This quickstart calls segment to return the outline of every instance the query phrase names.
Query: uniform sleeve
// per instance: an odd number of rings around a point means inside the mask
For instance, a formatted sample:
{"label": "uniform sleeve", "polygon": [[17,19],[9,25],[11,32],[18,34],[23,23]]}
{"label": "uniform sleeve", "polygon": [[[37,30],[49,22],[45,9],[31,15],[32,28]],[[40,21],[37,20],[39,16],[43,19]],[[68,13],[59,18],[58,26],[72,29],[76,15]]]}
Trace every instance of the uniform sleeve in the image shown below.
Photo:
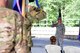
{"label": "uniform sleeve", "polygon": [[15,41],[17,45],[17,41],[18,43],[21,38],[21,28],[22,20],[22,16],[17,12],[16,11],[15,18],[15,33],[16,37],[15,35]]}
{"label": "uniform sleeve", "polygon": [[65,27],[63,23],[63,30],[62,28],[64,35],[65,33]]}
{"label": "uniform sleeve", "polygon": [[16,53],[28,53],[27,50],[28,46],[27,48],[27,41],[26,40],[22,40],[21,30],[22,22],[23,17],[19,14],[16,14],[17,19],[16,20],[17,33],[16,39],[15,50]]}
{"label": "uniform sleeve", "polygon": [[38,20],[38,21],[44,19],[46,16],[46,12],[42,9],[32,6],[31,8],[30,6],[30,12],[29,12],[32,18]]}

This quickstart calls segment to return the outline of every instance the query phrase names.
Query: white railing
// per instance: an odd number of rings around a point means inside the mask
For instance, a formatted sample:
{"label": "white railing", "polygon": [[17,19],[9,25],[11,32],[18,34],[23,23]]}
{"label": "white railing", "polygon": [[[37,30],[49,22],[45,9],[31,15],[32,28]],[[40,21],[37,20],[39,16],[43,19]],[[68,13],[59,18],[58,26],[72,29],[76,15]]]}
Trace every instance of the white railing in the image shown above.
{"label": "white railing", "polygon": [[[31,31],[31,35],[37,37],[48,37],[55,36],[56,31],[56,27],[32,27]],[[70,36],[74,35],[77,36],[79,33],[79,27],[65,27],[65,35],[67,36],[68,35],[72,35]]]}

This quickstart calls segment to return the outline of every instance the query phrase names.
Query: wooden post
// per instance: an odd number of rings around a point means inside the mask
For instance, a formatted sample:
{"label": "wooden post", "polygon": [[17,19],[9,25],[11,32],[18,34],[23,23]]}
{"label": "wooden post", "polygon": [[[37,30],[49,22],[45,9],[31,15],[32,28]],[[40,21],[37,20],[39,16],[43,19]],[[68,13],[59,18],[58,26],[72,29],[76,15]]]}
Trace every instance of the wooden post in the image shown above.
{"label": "wooden post", "polygon": [[24,21],[26,13],[26,0],[22,0],[22,17],[23,15],[22,22],[22,31],[21,32],[23,39],[26,39],[25,35],[26,36],[24,33],[24,29],[25,25],[24,27]]}
{"label": "wooden post", "polygon": [[25,19],[26,11],[26,0],[22,0],[22,15]]}

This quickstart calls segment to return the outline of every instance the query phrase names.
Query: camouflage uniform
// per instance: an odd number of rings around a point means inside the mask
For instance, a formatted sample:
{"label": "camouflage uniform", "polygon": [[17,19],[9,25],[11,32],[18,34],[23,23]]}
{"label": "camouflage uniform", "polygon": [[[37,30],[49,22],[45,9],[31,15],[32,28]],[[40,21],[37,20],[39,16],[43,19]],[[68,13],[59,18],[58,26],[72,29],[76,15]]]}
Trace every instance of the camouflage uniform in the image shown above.
{"label": "camouflage uniform", "polygon": [[58,24],[56,28],[56,40],[57,46],[58,44],[61,48],[62,50],[63,48],[63,42],[65,30],[65,28],[64,24],[60,23],[62,24]]}
{"label": "camouflage uniform", "polygon": [[[45,16],[46,15],[44,11],[43,12],[43,9],[41,13],[41,9],[37,10],[34,9],[34,7],[31,8],[30,13],[26,14],[28,15],[28,18],[24,18],[24,27],[26,34],[25,33],[23,34],[27,36],[25,37],[24,38],[30,41],[26,42],[28,41],[23,41],[23,39],[21,44],[21,37],[22,39],[21,32],[21,25],[22,27],[21,23],[22,24],[21,20],[23,20],[23,18],[18,12],[5,8],[0,7],[0,53],[16,53],[14,52],[19,53],[28,53],[27,48],[28,48],[27,45],[28,43],[32,44],[30,43],[31,41],[31,37],[29,36],[30,34],[31,27],[33,22],[36,20],[42,20]],[[33,14],[34,13],[36,14]],[[25,43],[27,44],[24,44]]]}
{"label": "camouflage uniform", "polygon": [[[31,31],[32,23],[37,22],[45,18],[46,17],[46,13],[41,9],[35,8],[37,7],[32,6],[31,8],[30,6],[30,12],[26,14],[29,16],[26,18],[25,19],[25,23],[26,29],[25,27],[26,31],[25,29],[27,35],[28,45],[31,51],[31,47],[33,46],[31,35]],[[29,21],[31,22],[28,22]]]}
{"label": "camouflage uniform", "polygon": [[[19,13],[9,9],[0,7],[0,21],[1,19],[0,24],[0,53],[11,53],[13,49],[14,45],[15,40],[14,42],[15,38],[16,40],[16,35],[18,34],[19,30],[21,27],[21,21],[22,17]],[[15,35],[15,31],[16,29],[16,33]]]}
{"label": "camouflage uniform", "polygon": [[[26,27],[29,32],[30,32],[31,27],[33,22],[37,22],[45,18],[46,17],[46,13],[41,9],[35,8],[37,7],[32,6],[30,9],[30,12],[28,14],[28,18],[26,20],[28,19],[30,22],[29,26],[26,21]],[[29,40],[29,46],[31,46],[31,42],[30,44],[31,40]],[[31,39],[29,35],[28,37],[30,39]],[[28,26],[27,27],[27,25],[28,25]]]}

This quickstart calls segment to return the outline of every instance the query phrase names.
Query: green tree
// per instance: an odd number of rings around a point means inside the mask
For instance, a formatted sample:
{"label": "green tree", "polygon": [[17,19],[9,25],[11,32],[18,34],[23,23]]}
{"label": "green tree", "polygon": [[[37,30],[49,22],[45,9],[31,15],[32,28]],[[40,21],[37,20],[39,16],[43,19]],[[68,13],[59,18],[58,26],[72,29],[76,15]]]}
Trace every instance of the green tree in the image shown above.
{"label": "green tree", "polygon": [[[46,0],[42,1],[44,0],[39,0],[40,5],[41,5],[46,12],[47,14],[47,18],[46,18],[38,23],[42,23],[43,20],[45,23],[47,23],[47,26],[51,25],[52,23],[51,24],[52,20],[55,24],[57,22],[58,14],[58,8],[61,7],[62,13],[62,18],[63,22],[65,25],[66,26],[78,26],[79,24],[79,22],[80,18],[79,20],[80,14],[80,9],[79,11],[80,7],[80,3],[79,0]],[[46,21],[47,22],[45,22],[45,21]]]}

